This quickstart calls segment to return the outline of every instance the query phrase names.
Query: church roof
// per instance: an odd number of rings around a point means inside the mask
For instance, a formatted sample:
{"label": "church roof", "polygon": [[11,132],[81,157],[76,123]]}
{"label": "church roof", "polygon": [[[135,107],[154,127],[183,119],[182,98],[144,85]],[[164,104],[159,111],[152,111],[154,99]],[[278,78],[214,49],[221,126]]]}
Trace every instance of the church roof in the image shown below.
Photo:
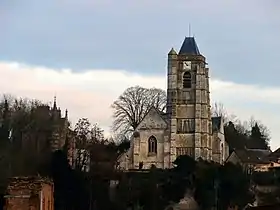
{"label": "church roof", "polygon": [[179,54],[183,54],[196,55],[200,55],[200,53],[198,47],[194,38],[195,37],[185,37],[184,41],[179,52]]}
{"label": "church roof", "polygon": [[164,123],[167,123],[167,114],[163,112],[158,110],[158,109],[153,106],[152,106],[143,118],[141,122],[140,122],[135,130],[139,129],[138,128],[147,117],[153,110],[159,117],[160,118],[162,119]]}

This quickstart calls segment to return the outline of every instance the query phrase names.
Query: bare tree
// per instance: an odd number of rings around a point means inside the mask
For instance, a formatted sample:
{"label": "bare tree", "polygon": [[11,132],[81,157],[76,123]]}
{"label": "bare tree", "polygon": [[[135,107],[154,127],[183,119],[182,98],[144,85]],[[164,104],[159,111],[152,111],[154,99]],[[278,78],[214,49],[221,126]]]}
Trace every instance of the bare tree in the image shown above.
{"label": "bare tree", "polygon": [[211,106],[211,112],[213,117],[226,117],[227,115],[227,111],[225,109],[223,104],[219,102],[220,103],[215,102],[214,105]]}
{"label": "bare tree", "polygon": [[79,119],[75,126],[74,132],[75,134],[75,140],[74,138],[75,144],[75,160],[74,160],[76,168],[82,171],[86,170],[89,165],[90,153],[94,144],[96,144],[103,143],[104,139],[103,130],[96,124],[91,124],[87,118],[82,118],[80,119]]}
{"label": "bare tree", "polygon": [[236,123],[238,121],[235,115],[231,114],[229,114],[222,103],[220,101],[219,103],[215,102],[211,107],[211,111],[212,117],[222,117],[224,121],[224,123],[227,123],[231,121],[231,122]]}
{"label": "bare tree", "polygon": [[74,141],[75,143],[75,156],[74,158],[75,168],[81,171],[87,170],[86,169],[89,159],[88,148],[91,138],[90,140],[91,130],[91,125],[88,119],[86,118],[82,118],[80,119],[79,119],[75,126],[74,133],[75,133],[75,137]]}
{"label": "bare tree", "polygon": [[247,121],[248,127],[249,125],[248,129],[251,129],[257,124],[259,128],[261,133],[265,136],[268,137],[270,136],[270,132],[267,126],[264,125],[260,120],[256,120],[252,115],[251,118]]}
{"label": "bare tree", "polygon": [[161,89],[153,88],[149,89],[138,86],[134,86],[136,87],[131,87],[125,90],[119,97],[112,105],[114,112],[113,116],[114,118],[113,126],[113,130],[117,133],[125,134],[132,131],[136,129],[136,128],[150,109],[152,107],[154,107],[160,111],[165,111],[166,107],[166,92]]}
{"label": "bare tree", "polygon": [[105,141],[104,136],[104,130],[99,127],[97,123],[93,124],[93,125],[91,129],[91,137],[90,137],[93,142],[103,142]]}

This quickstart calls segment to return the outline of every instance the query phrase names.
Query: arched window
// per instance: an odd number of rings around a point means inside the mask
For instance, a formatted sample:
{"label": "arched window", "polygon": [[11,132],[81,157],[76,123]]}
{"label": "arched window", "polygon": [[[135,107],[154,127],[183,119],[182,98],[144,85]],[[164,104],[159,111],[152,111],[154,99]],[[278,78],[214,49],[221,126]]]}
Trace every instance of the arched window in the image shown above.
{"label": "arched window", "polygon": [[189,72],[185,72],[183,76],[183,88],[191,88],[191,73]]}
{"label": "arched window", "polygon": [[151,136],[148,140],[148,152],[151,153],[157,153],[157,141],[155,137],[153,136]]}

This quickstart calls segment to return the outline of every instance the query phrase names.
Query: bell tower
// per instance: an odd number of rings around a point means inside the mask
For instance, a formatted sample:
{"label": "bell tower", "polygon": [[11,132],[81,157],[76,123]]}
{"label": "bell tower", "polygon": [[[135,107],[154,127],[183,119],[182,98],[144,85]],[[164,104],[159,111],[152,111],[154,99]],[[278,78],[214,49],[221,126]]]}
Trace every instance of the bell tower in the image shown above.
{"label": "bell tower", "polygon": [[209,78],[207,65],[205,57],[200,53],[194,37],[186,37],[178,54],[173,48],[172,48],[168,55],[168,69],[167,76],[168,80],[167,99],[167,112],[169,121],[170,137],[170,163],[172,163],[178,156],[186,154],[196,159],[201,158],[207,160],[211,160],[212,156],[212,125],[210,109]]}

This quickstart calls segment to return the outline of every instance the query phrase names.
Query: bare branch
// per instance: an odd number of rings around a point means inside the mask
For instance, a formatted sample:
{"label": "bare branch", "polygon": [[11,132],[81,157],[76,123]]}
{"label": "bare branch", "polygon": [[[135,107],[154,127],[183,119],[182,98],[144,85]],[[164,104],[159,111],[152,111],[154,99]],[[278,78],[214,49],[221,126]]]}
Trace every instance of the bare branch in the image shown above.
{"label": "bare branch", "polygon": [[80,170],[84,170],[88,169],[89,165],[89,163],[90,153],[94,145],[106,143],[104,139],[104,132],[96,123],[92,125],[87,118],[81,118],[76,124],[74,129],[75,135],[75,158],[75,167]]}
{"label": "bare branch", "polygon": [[224,121],[225,124],[226,122],[226,124],[230,122],[234,122],[232,123],[237,124],[239,123],[235,115],[231,114],[229,114],[222,103],[220,101],[219,103],[215,102],[214,105],[211,106],[211,111],[212,117],[222,117]]}
{"label": "bare branch", "polygon": [[166,105],[166,94],[163,90],[155,88],[148,89],[138,86],[134,86],[136,87],[131,87],[125,90],[123,94],[111,105],[114,110],[114,115],[113,113],[114,120],[112,128],[116,133],[126,134],[136,129],[136,128],[150,109],[152,107],[154,107],[160,111],[165,111]]}
{"label": "bare branch", "polygon": [[212,116],[215,117],[221,117],[225,118],[227,115],[227,111],[225,109],[223,104],[221,103],[219,103],[215,102],[213,106],[212,104],[211,110]]}

